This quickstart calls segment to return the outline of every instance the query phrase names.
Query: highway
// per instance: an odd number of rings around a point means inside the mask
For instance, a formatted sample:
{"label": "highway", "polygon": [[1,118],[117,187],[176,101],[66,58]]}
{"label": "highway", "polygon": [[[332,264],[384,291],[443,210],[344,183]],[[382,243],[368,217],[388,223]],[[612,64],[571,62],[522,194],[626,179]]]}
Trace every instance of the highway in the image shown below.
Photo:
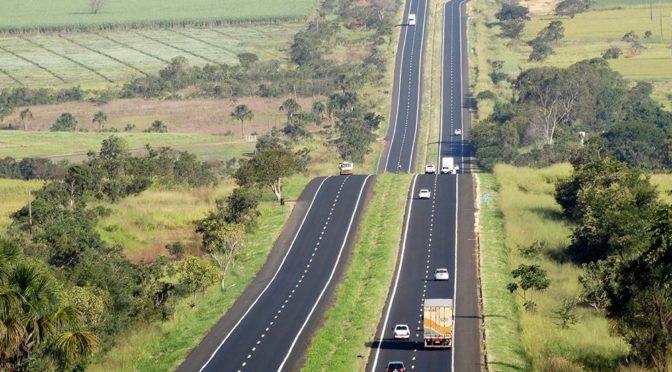
{"label": "highway", "polygon": [[[179,368],[178,371],[293,371],[299,369],[302,355],[327,305],[328,299],[345,265],[365,201],[370,182],[370,176],[351,176],[323,177],[313,180],[301,197],[286,230],[293,231],[291,241],[288,236],[279,239],[267,264],[246,291]],[[283,257],[276,254],[284,251]]]}
{"label": "highway", "polygon": [[[427,14],[427,0],[407,0],[398,49],[393,92],[393,115],[388,136],[389,141],[381,155],[379,172],[412,172],[420,110],[422,83],[422,60]],[[416,17],[416,26],[410,26],[406,24],[409,13],[414,13]]]}
{"label": "highway", "polygon": [[[440,138],[437,165],[442,157],[452,156],[461,169],[457,175],[420,175],[415,177],[409,197],[401,248],[394,277],[367,367],[371,371],[384,371],[389,361],[403,361],[407,371],[481,371],[480,315],[478,305],[478,281],[474,229],[474,194],[469,162],[470,149],[464,138],[468,135],[469,123],[464,103],[466,61],[463,57],[465,45],[464,1],[448,1],[444,7],[442,58]],[[426,298],[453,298],[455,308],[453,349],[427,350],[423,348],[422,327],[422,305]],[[394,340],[392,330],[395,324],[408,324],[412,331],[410,341]],[[433,281],[433,271],[440,267],[448,268],[451,277],[448,281]],[[431,199],[417,200],[418,190],[423,188],[432,191]],[[463,135],[454,135],[455,129],[460,129]]]}

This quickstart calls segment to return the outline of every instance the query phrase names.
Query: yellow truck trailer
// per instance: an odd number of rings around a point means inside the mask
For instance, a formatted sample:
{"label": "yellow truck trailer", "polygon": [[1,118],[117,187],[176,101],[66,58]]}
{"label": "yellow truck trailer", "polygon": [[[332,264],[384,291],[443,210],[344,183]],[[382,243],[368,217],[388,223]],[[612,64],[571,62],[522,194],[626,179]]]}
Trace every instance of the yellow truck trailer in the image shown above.
{"label": "yellow truck trailer", "polygon": [[423,335],[425,348],[452,348],[453,321],[453,299],[425,299],[423,309]]}

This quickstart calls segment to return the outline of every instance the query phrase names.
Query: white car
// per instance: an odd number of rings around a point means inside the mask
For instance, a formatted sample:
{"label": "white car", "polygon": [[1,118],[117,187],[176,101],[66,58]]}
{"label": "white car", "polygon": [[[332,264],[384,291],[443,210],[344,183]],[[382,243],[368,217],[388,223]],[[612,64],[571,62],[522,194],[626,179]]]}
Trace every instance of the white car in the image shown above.
{"label": "white car", "polygon": [[454,130],[454,135],[457,136],[461,136],[462,134],[462,130],[459,128]]}
{"label": "white car", "polygon": [[425,174],[436,174],[436,170],[434,165],[432,164],[427,164],[425,167]]}
{"label": "white car", "polygon": [[421,199],[429,199],[431,196],[431,192],[427,189],[421,189],[418,194],[418,198]]}
{"label": "white car", "polygon": [[395,325],[393,333],[394,339],[409,339],[410,337],[410,330],[407,324],[398,324],[396,325]]}
{"label": "white car", "polygon": [[444,268],[437,268],[434,273],[434,279],[438,281],[450,280],[449,279],[449,274],[448,269]]}
{"label": "white car", "polygon": [[408,22],[406,23],[410,26],[415,26],[416,24],[416,18],[415,14],[411,13],[410,13],[408,17]]}

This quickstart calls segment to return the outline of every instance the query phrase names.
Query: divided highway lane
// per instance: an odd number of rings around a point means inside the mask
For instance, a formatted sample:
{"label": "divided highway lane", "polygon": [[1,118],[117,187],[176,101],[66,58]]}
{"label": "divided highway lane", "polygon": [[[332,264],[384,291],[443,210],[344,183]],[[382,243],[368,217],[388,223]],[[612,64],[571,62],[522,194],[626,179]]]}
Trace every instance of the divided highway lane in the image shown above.
{"label": "divided highway lane", "polygon": [[321,182],[304,217],[277,270],[266,286],[241,316],[237,319],[229,320],[233,325],[225,333],[215,327],[212,332],[222,332],[215,335],[220,342],[215,344],[211,333],[199,347],[214,349],[209,356],[198,353],[201,357],[191,355],[179,370],[222,371],[293,371],[299,368],[298,362],[325,306],[326,294],[333,290],[336,276],[344,266],[369,184],[370,176],[325,177]]}
{"label": "divided highway lane", "polygon": [[[422,308],[425,298],[454,298],[455,282],[455,260],[456,236],[458,227],[456,218],[457,186],[457,175],[418,175],[414,180],[407,210],[406,221],[402,238],[402,247],[387,305],[379,326],[378,337],[370,357],[367,370],[372,371],[384,371],[389,361],[398,360],[404,362],[407,371],[444,371],[451,370],[453,354],[450,350],[424,350],[422,327]],[[392,329],[397,323],[408,324],[411,329],[411,338],[407,341],[393,339]],[[449,281],[433,281],[433,270],[440,268],[448,268],[450,275]],[[432,192],[431,199],[417,200],[418,189],[428,189]]]}
{"label": "divided highway lane", "polygon": [[[394,114],[391,123],[390,132],[391,139],[381,159],[382,172],[410,172],[414,166],[413,162],[421,100],[422,74],[422,61],[427,11],[427,0],[408,0],[405,10],[399,45],[393,94],[394,98],[393,106]],[[410,26],[406,24],[409,13],[414,13],[416,17],[416,26]]]}

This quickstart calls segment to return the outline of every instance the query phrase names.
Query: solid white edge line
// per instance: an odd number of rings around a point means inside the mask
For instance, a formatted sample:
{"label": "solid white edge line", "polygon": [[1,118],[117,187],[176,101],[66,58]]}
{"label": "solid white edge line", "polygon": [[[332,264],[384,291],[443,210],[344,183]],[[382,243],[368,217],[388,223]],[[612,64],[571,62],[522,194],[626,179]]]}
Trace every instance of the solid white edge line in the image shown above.
{"label": "solid white edge line", "polygon": [[459,201],[458,197],[459,179],[458,181],[459,174],[456,174],[455,181],[456,186],[455,197],[455,234],[454,253],[455,257],[454,262],[454,283],[453,306],[453,330],[451,352],[451,371],[455,371],[455,360],[456,352],[455,354],[456,336],[456,319],[457,279],[457,260],[458,256],[457,252],[458,248],[458,219]]}
{"label": "solid white edge line", "polygon": [[457,9],[458,15],[459,37],[460,68],[460,111],[461,117],[460,128],[462,132],[460,139],[461,148],[460,165],[462,172],[464,172],[464,135],[465,137],[464,128],[464,112],[465,108],[463,107],[464,101],[464,94],[463,76],[464,72],[463,70],[464,64],[462,53],[463,46],[462,45],[462,15],[461,8],[466,0],[459,0]]}
{"label": "solid white edge line", "polygon": [[326,176],[322,181],[315,193],[300,225],[284,257],[274,275],[261,293],[257,297],[254,302],[250,305],[246,311],[214,351],[206,362],[198,371],[201,372],[205,369],[223,345],[251,310],[252,309],[274,281],[280,271],[283,267],[286,260],[293,247],[295,242],[303,227],[307,217],[309,214],[320,190],[323,185],[330,176]]}
{"label": "solid white edge line", "polygon": [[425,3],[423,18],[423,26],[421,36],[421,41],[419,57],[418,80],[418,90],[416,108],[416,122],[410,155],[409,160],[408,172],[410,173],[413,165],[412,163],[418,128],[420,124],[419,122],[419,118],[421,107],[421,100],[422,76],[423,60],[424,38],[427,21],[427,15],[428,1],[425,1],[424,5]]}
{"label": "solid white edge line", "polygon": [[383,325],[381,329],[373,365],[371,371],[375,371],[377,366],[381,345],[384,339],[384,333],[387,328],[390,314],[394,304],[394,300],[398,285],[403,264],[406,246],[406,243],[412,207],[412,203],[414,199],[416,182],[418,176],[414,174],[412,190],[411,190],[406,218],[406,225],[405,225],[399,264],[397,271],[393,289]]}
{"label": "solid white edge line", "polygon": [[286,355],[277,371],[281,371],[286,363],[293,349],[305,327],[311,318],[322,297],[331,283],[337,269],[344,249],[347,243],[350,231],[361,200],[362,194],[368,181],[371,176],[368,175],[363,182],[352,214],[346,231],[336,260],[333,266],[329,277],[318,297],[312,307],[303,324],[299,330],[290,347],[286,354]]}
{"label": "solid white edge line", "polygon": [[[392,123],[393,127],[393,131],[388,150],[388,153],[383,171],[383,173],[388,171],[387,169],[395,137],[399,112],[400,101],[400,97],[402,82],[404,60],[404,56],[405,46],[407,41],[408,27],[410,26],[405,26],[404,33],[404,40],[402,44],[401,59],[399,69],[398,90],[397,104],[394,122]],[[408,14],[412,9],[412,0],[410,0],[409,3],[408,11],[405,10],[402,20],[402,24],[407,18]]]}

